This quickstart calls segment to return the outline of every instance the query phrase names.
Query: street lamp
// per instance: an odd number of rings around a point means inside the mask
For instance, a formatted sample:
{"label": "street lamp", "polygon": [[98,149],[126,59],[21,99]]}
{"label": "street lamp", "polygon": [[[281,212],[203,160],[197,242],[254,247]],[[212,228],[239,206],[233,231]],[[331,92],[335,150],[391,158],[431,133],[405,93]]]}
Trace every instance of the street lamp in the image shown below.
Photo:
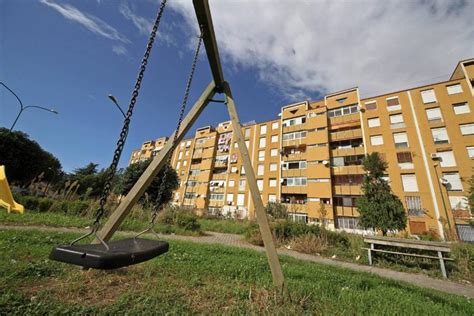
{"label": "street lamp", "polygon": [[1,85],[6,88],[9,92],[13,94],[18,101],[21,107],[19,112],[10,129],[10,133],[12,131],[18,120],[23,112],[24,111],[29,108],[35,108],[39,109],[56,114],[58,114],[58,112],[57,111],[53,109],[49,109],[44,107],[31,105],[29,106],[24,106],[21,100],[16,93],[15,93],[6,85],[2,82],[0,82]]}
{"label": "street lamp", "polygon": [[116,97],[114,95],[110,94],[109,93],[108,97],[114,104],[119,110],[123,116],[125,119],[126,117],[126,115],[120,106],[118,102]]}
{"label": "street lamp", "polygon": [[441,177],[440,178],[437,167],[440,163],[442,159],[442,158],[437,155],[433,155],[431,156],[434,163],[434,167],[436,176],[440,193],[445,214],[448,226],[449,231],[452,235],[452,230],[450,221],[446,205],[442,188],[442,186],[445,186],[446,184],[443,180],[445,179]]}

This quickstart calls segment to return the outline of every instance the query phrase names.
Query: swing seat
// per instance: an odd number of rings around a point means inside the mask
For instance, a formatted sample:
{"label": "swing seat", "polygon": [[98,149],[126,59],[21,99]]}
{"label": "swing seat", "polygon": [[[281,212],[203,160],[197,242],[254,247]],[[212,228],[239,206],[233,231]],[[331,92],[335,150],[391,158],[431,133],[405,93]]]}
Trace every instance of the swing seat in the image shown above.
{"label": "swing seat", "polygon": [[169,244],[164,241],[136,238],[129,238],[127,239],[117,240],[108,242],[109,249],[108,250],[101,244],[88,244],[64,245],[55,247],[50,254],[49,258],[56,261],[77,265],[87,268],[100,269],[114,269],[140,263],[154,258],[167,252],[169,248]]}

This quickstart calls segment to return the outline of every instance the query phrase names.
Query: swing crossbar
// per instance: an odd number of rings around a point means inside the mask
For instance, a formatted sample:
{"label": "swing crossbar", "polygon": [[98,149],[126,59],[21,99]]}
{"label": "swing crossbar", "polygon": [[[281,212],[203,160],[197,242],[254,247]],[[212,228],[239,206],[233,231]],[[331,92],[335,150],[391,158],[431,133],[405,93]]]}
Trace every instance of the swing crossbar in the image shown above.
{"label": "swing crossbar", "polygon": [[220,93],[223,91],[224,83],[225,82],[223,73],[216,39],[211,15],[208,0],[193,0],[193,3],[197,18],[199,26],[200,26],[207,55],[212,74],[216,88],[216,92]]}

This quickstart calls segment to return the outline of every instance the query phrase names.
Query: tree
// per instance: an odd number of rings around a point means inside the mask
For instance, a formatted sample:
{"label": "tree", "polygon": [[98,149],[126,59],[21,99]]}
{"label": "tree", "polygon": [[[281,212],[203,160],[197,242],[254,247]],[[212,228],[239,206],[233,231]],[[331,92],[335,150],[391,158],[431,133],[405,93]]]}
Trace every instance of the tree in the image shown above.
{"label": "tree", "polygon": [[29,184],[34,179],[43,173],[42,180],[56,182],[62,174],[60,161],[50,153],[44,150],[37,142],[30,140],[28,135],[19,131],[10,132],[7,128],[0,128],[0,165],[5,165],[7,177],[11,183],[17,183],[21,185]]}
{"label": "tree", "polygon": [[[471,213],[471,217],[474,217],[474,175],[468,180],[469,190],[468,188],[468,193],[466,197],[468,201],[469,208]],[[471,226],[474,226],[474,220],[471,220],[470,222]]]}
{"label": "tree", "polygon": [[286,219],[288,214],[286,206],[284,204],[277,202],[268,202],[266,206],[266,213],[275,219]]}
{"label": "tree", "polygon": [[387,164],[377,152],[366,155],[363,161],[363,169],[366,173],[363,180],[362,189],[363,195],[357,200],[357,205],[360,215],[359,221],[361,226],[365,228],[371,228],[375,230],[379,229],[385,237],[388,230],[400,230],[405,229],[407,218],[403,205],[397,196],[393,194],[389,185],[383,178],[387,168]]}
{"label": "tree", "polygon": [[73,173],[68,175],[64,178],[62,186],[63,188],[67,182],[72,183],[77,181],[78,185],[77,194],[82,195],[87,195],[87,197],[96,197],[100,195],[104,187],[107,174],[105,169],[98,171],[98,164],[90,162],[86,166],[74,169]]}
{"label": "tree", "polygon": [[[120,176],[115,190],[117,194],[126,195],[137,181],[151,162],[151,158],[147,160],[135,163],[128,166]],[[170,167],[165,181],[165,187],[161,199],[161,203],[165,204],[172,200],[173,192],[179,187],[178,176],[175,170]],[[162,179],[164,175],[164,166],[158,173],[156,177],[153,180],[151,184],[145,192],[150,202],[155,203],[157,202],[158,194]],[[140,203],[145,203],[145,195],[140,199]]]}

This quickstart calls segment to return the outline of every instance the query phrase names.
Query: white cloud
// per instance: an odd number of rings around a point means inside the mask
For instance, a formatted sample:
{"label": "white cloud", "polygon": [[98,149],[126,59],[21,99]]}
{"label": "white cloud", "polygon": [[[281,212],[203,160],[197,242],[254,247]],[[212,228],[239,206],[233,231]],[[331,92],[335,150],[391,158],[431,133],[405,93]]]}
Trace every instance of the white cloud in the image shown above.
{"label": "white cloud", "polygon": [[97,17],[87,13],[81,11],[75,7],[67,4],[58,4],[53,2],[49,0],[40,0],[40,2],[46,5],[60,13],[65,18],[76,22],[80,24],[86,28],[90,31],[101,36],[114,40],[120,41],[124,43],[129,43],[129,40],[125,36],[121,34],[114,28],[102,20]]}
{"label": "white cloud", "polygon": [[[260,80],[270,82],[289,99],[341,90],[359,85],[362,96],[369,96],[422,84],[443,75],[447,79],[459,60],[474,56],[474,29],[471,24],[474,13],[474,1],[455,0],[451,1],[374,1],[368,0],[354,1],[298,1],[290,0],[268,1],[219,1],[215,0],[210,3],[220,51],[224,61],[224,68],[239,67],[250,67],[257,70]],[[170,1],[170,6],[184,17],[195,33],[197,24],[191,0]]]}
{"label": "white cloud", "polygon": [[124,56],[127,55],[127,48],[122,45],[115,45],[112,47],[112,51],[116,54],[120,56]]}
{"label": "white cloud", "polygon": [[[154,20],[145,18],[145,17],[139,15],[132,10],[129,6],[127,2],[122,2],[119,7],[119,11],[125,19],[131,21],[138,30],[140,34],[148,36],[151,32],[153,26]],[[158,39],[162,41],[168,45],[177,45],[175,40],[169,31],[171,29],[164,24],[160,22],[159,30],[157,35]]]}

